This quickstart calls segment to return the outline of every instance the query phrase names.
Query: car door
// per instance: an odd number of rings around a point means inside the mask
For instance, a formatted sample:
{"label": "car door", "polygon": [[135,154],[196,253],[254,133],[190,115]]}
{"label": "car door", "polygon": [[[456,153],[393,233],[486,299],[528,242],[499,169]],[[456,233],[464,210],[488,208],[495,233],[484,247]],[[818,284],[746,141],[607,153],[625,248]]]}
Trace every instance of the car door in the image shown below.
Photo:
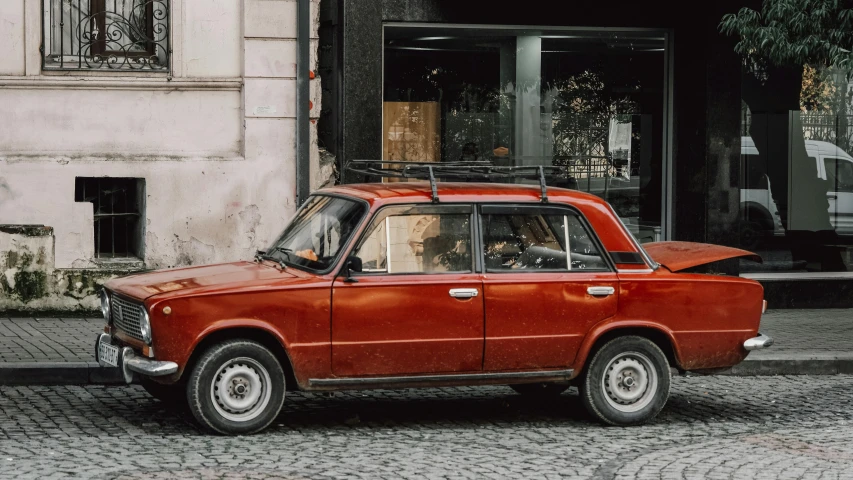
{"label": "car door", "polygon": [[833,226],[838,234],[847,235],[853,235],[853,161],[846,158],[826,157],[823,158],[828,184],[828,198],[830,218]]}
{"label": "car door", "polygon": [[484,332],[484,312],[481,274],[474,273],[472,247],[473,207],[469,205],[415,205],[384,208],[377,213],[352,252],[362,260],[362,272],[354,275],[351,283],[339,276],[333,286],[332,329],[332,371],[337,376],[377,376],[481,371],[482,367]]}
{"label": "car door", "polygon": [[537,205],[482,205],[480,212],[483,252],[486,329],[484,371],[531,370],[568,366],[572,363],[582,340],[592,325],[615,314],[617,309],[618,280],[591,229],[575,210],[563,207]]}

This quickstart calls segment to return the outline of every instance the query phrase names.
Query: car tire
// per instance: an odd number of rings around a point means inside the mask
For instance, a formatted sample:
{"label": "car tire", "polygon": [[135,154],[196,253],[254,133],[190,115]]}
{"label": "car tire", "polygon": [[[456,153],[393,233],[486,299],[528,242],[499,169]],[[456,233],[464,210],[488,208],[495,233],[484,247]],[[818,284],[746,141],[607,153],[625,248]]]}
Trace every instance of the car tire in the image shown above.
{"label": "car tire", "polygon": [[281,409],[285,395],[285,375],[280,363],[271,351],[259,343],[248,340],[230,340],[213,346],[203,353],[193,369],[188,381],[187,398],[191,412],[200,424],[211,431],[227,435],[250,434],[261,431],[274,421]]}
{"label": "car tire", "polygon": [[160,384],[147,377],[142,377],[141,382],[142,387],[153,397],[157,400],[163,403],[166,407],[173,408],[182,408],[187,406],[186,385],[181,383],[175,384]]}
{"label": "car tire", "polygon": [[671,371],[666,356],[656,344],[647,338],[636,336],[622,336],[609,341],[596,352],[588,364],[580,386],[580,395],[583,404],[592,415],[607,424],[619,426],[639,425],[650,421],[662,410],[669,396],[671,381]]}
{"label": "car tire", "polygon": [[765,237],[766,231],[760,223],[752,221],[747,221],[739,223],[739,247],[748,250],[753,250],[759,247],[763,242]]}
{"label": "car tire", "polygon": [[516,392],[525,396],[537,398],[545,398],[558,396],[567,390],[570,386],[569,384],[547,383],[531,383],[527,384],[518,384],[508,385]]}

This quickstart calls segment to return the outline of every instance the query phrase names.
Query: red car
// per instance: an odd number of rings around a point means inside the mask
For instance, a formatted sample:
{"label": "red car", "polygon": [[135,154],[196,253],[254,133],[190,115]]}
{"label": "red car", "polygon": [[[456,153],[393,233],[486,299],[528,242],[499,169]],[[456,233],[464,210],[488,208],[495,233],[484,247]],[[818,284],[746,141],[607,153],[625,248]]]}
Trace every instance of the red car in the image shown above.
{"label": "red car", "polygon": [[450,183],[389,183],[338,186],[313,194],[279,238],[253,261],[158,271],[108,281],[101,297],[107,325],[96,346],[99,363],[121,367],[127,381],[139,380],[157,399],[186,402],[201,425],[219,433],[240,434],[260,431],[276,419],[288,390],[321,391],[380,388],[507,384],[521,394],[556,395],[575,384],[588,411],[608,424],[633,425],[653,419],[668,399],[672,367],[684,372],[718,369],[739,364],[751,350],[770,346],[773,340],[757,331],[766,304],[760,283],[738,277],[693,273],[689,269],[716,261],[756,255],[736,248],[666,241],[640,247],[605,200],[576,191],[508,184]]}

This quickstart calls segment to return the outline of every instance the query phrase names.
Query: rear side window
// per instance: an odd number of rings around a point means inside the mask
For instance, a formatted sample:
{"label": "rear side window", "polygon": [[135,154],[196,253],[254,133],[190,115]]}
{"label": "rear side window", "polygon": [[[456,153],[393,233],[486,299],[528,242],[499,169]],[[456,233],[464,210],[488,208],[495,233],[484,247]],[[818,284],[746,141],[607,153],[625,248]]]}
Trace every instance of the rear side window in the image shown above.
{"label": "rear side window", "polygon": [[483,243],[485,268],[487,272],[542,271],[609,270],[589,232],[577,216],[567,211],[550,208],[537,209],[533,208],[518,209],[495,207],[484,207],[482,218]]}

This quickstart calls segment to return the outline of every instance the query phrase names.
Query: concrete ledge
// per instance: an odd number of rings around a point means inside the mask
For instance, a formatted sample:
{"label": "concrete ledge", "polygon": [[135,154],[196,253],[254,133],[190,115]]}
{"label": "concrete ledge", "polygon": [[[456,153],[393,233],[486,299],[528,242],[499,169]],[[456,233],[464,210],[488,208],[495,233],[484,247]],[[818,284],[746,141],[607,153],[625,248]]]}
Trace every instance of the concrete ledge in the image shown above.
{"label": "concrete ledge", "polygon": [[47,385],[51,384],[80,385],[89,384],[89,365],[84,362],[28,362],[26,363],[10,363],[0,364],[0,384],[7,385]]}
{"label": "concrete ledge", "polygon": [[53,228],[49,226],[39,225],[24,225],[2,224],[0,227],[0,232],[10,234],[27,236],[28,237],[48,237],[53,235]]}
{"label": "concrete ledge", "polygon": [[89,384],[125,384],[124,378],[120,370],[114,367],[113,368],[103,367],[96,362],[88,362],[89,370]]}
{"label": "concrete ledge", "polygon": [[122,376],[117,368],[105,368],[94,362],[22,362],[20,363],[0,363],[0,385],[76,385],[99,384],[117,384],[124,383]]}

